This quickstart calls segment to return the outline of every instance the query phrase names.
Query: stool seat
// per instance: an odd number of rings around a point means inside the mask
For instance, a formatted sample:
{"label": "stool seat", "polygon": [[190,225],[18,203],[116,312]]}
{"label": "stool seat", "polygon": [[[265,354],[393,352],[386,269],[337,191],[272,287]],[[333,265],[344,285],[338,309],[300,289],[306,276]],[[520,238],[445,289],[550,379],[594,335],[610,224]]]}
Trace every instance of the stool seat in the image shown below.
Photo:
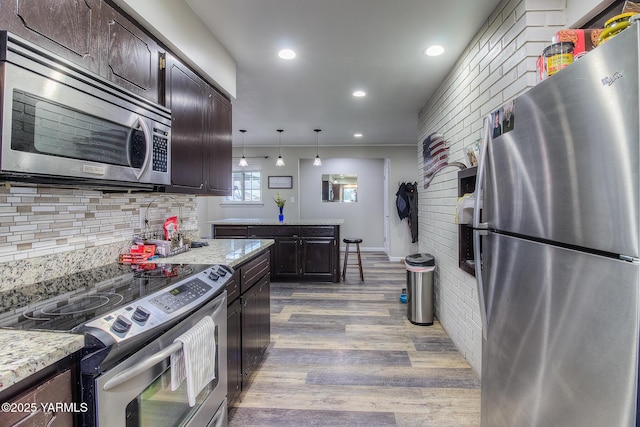
{"label": "stool seat", "polygon": [[360,244],[363,240],[360,238],[344,238],[343,241],[346,245],[345,250],[343,271],[342,273],[343,281],[346,276],[346,271],[348,263],[348,258],[350,250],[350,245],[355,243],[357,251],[358,264],[361,281],[364,281],[363,272],[362,260],[361,259]]}
{"label": "stool seat", "polygon": [[363,240],[360,238],[344,238],[343,241],[344,243],[357,244],[362,243]]}

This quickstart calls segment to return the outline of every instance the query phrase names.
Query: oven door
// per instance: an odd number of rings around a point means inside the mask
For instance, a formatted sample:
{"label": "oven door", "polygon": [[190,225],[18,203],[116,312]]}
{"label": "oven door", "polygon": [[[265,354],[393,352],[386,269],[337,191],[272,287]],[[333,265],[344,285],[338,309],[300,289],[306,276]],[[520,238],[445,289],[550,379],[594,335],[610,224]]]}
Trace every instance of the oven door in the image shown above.
{"label": "oven door", "polygon": [[[96,416],[100,427],[115,425],[131,427],[147,426],[151,427],[204,426],[226,426],[227,414],[226,394],[227,390],[227,348],[226,343],[227,319],[226,308],[226,291],[183,321],[96,379]],[[191,408],[188,403],[185,380],[176,391],[171,391],[171,375],[170,358],[173,341],[200,321],[205,316],[211,316],[215,322],[216,356],[216,378],[203,389],[196,398],[196,405]]]}

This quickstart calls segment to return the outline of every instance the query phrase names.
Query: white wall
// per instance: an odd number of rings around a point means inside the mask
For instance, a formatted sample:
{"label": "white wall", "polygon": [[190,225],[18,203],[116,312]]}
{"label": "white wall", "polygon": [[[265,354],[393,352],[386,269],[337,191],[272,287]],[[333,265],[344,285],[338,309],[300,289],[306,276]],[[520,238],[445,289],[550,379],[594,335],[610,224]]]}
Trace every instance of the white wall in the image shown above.
{"label": "white wall", "polygon": [[[357,147],[353,146],[325,147],[320,146],[320,152],[324,165],[319,169],[323,170],[328,167],[330,159],[372,159],[381,165],[383,159],[389,159],[390,166],[389,175],[390,232],[389,255],[392,259],[400,259],[410,253],[416,253],[418,246],[412,243],[406,220],[400,222],[395,207],[395,194],[399,181],[417,181],[416,156],[414,147],[407,146],[391,147]],[[300,171],[306,161],[312,161],[316,154],[315,147],[283,147],[282,154],[286,165],[280,168],[275,166],[275,160],[278,155],[278,147],[245,147],[245,153],[249,162],[248,170],[261,170],[264,177],[271,175],[293,175],[293,188],[289,190],[277,190],[286,200],[285,217],[293,219],[310,219],[328,215],[335,218],[337,214],[349,213],[346,206],[326,207],[333,210],[319,214],[304,209],[300,204],[303,192],[320,191],[320,179],[301,179]],[[221,197],[198,197],[198,210],[199,226],[205,236],[210,234],[208,221],[237,217],[242,218],[273,218],[278,214],[277,209],[271,198],[275,196],[276,190],[268,189],[265,178],[263,184],[263,203],[253,206],[223,206]],[[383,202],[377,202],[381,212],[375,212],[376,222],[370,221],[370,211],[363,217],[358,213],[355,221],[349,220],[341,230],[342,236],[362,234],[362,229],[352,227],[353,223],[358,228],[363,222],[376,229],[371,245],[366,242],[363,247],[383,248],[383,242],[377,236],[382,234],[383,226],[382,220]],[[380,166],[379,175],[368,180],[377,182],[375,191],[383,201],[382,165]],[[234,149],[234,164],[241,153],[239,149]],[[362,178],[359,175],[359,185]],[[265,156],[269,159],[259,158]]]}
{"label": "white wall", "polygon": [[[384,231],[383,226],[384,216],[383,171],[384,159],[332,159],[323,159],[323,167],[314,167],[312,159],[300,159],[300,218],[344,218],[344,223],[341,228],[341,238],[348,237],[355,237],[364,239],[360,247],[364,250],[384,250]],[[358,178],[358,201],[354,203],[344,203],[322,202],[321,182],[322,174],[356,174]]]}

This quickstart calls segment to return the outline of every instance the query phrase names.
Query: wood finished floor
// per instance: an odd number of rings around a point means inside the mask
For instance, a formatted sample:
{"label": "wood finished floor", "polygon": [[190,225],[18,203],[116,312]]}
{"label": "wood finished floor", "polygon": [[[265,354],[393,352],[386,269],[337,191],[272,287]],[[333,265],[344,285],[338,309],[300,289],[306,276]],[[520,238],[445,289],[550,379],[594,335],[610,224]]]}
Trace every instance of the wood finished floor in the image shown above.
{"label": "wood finished floor", "polygon": [[357,265],[348,267],[346,282],[337,283],[271,283],[271,343],[261,367],[252,377],[249,389],[243,392],[238,403],[230,411],[229,427],[268,426],[417,426],[449,427],[480,426],[480,381],[436,320],[433,326],[412,325],[406,318],[406,304],[401,304],[398,299],[401,289],[406,287],[406,271],[402,262],[389,262],[384,253],[363,253],[365,282],[360,281]]}

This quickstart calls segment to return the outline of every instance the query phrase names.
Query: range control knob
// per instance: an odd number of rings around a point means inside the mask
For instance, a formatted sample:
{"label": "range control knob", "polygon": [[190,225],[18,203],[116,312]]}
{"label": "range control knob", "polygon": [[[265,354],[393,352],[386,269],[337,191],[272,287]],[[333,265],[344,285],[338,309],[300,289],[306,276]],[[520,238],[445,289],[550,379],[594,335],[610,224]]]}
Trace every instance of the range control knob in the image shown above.
{"label": "range control knob", "polygon": [[148,310],[143,307],[139,306],[137,306],[131,318],[141,323],[146,322],[150,316],[151,314]]}
{"label": "range control knob", "polygon": [[132,322],[124,316],[120,314],[112,325],[112,329],[116,332],[119,333],[124,333],[128,332],[132,325]]}
{"label": "range control knob", "polygon": [[217,271],[218,274],[223,277],[226,276],[227,272],[223,267],[219,267]]}
{"label": "range control knob", "polygon": [[220,276],[212,271],[211,271],[208,277],[209,277],[209,279],[216,281],[218,280]]}

